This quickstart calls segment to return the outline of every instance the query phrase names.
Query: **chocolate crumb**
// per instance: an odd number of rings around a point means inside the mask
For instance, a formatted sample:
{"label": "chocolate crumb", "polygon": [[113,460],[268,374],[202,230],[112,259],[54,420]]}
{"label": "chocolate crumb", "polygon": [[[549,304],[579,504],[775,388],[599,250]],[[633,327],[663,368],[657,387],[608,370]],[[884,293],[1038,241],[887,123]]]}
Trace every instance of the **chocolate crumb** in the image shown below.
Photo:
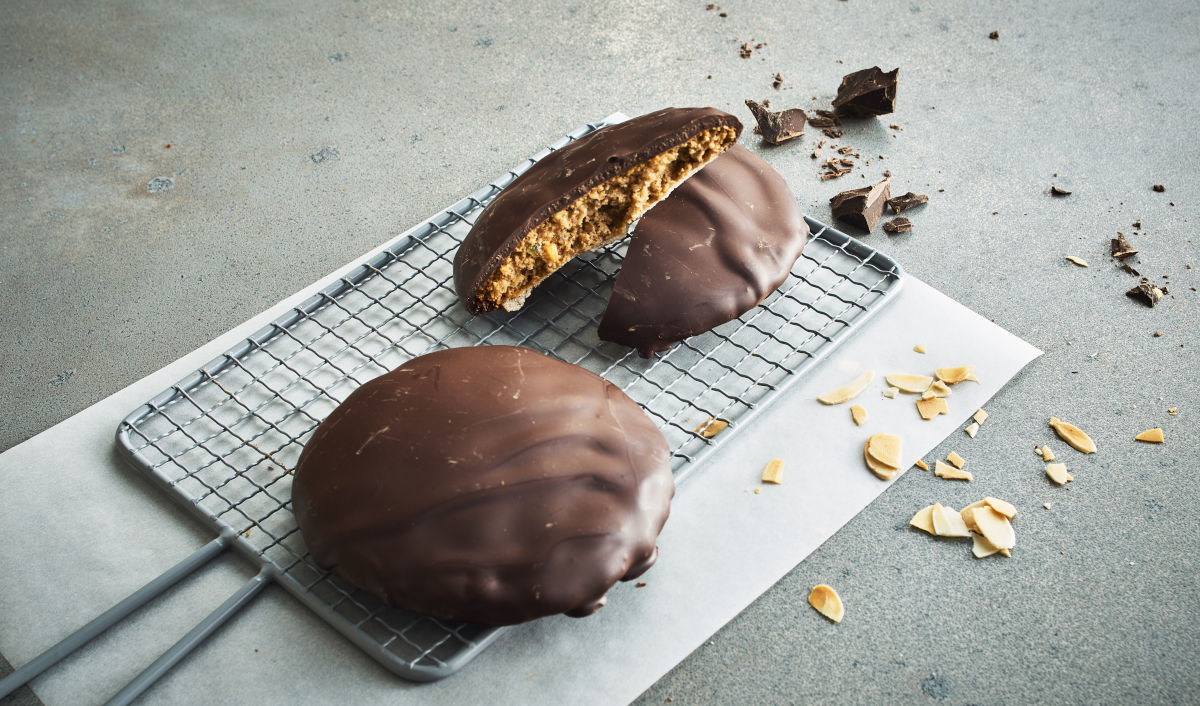
{"label": "chocolate crumb", "polygon": [[759,104],[749,98],[744,101],[757,122],[758,130],[766,142],[775,145],[783,144],[803,135],[806,116],[803,110],[796,108],[789,109],[779,112],[774,112],[767,109],[768,101]]}
{"label": "chocolate crumb", "polygon": [[1138,253],[1123,234],[1118,231],[1117,238],[1111,239],[1111,256],[1118,259],[1124,259]]}
{"label": "chocolate crumb", "polygon": [[889,128],[896,131],[902,131],[903,129],[902,127],[897,124],[889,124]]}
{"label": "chocolate crumb", "polygon": [[1121,266],[1121,269],[1126,272],[1135,276],[1140,276],[1140,272],[1138,271],[1127,263],[1123,263]]}
{"label": "chocolate crumb", "polygon": [[887,114],[894,112],[898,78],[898,68],[890,72],[884,72],[877,66],[844,75],[832,105],[837,112],[860,117],[868,117]]}
{"label": "chocolate crumb", "polygon": [[744,59],[747,59],[751,57],[753,49],[749,43],[744,43],[739,50],[739,56]]}
{"label": "chocolate crumb", "polygon": [[841,126],[841,122],[838,116],[834,112],[819,109],[814,111],[816,115],[810,118],[809,123],[814,127],[821,128]]}
{"label": "chocolate crumb", "polygon": [[994,40],[998,40],[999,36],[998,30],[994,30],[989,33],[988,38]]}
{"label": "chocolate crumb", "polygon": [[1141,221],[1139,220],[1131,224],[1135,231],[1136,230],[1140,230],[1142,227]]}
{"label": "chocolate crumb", "polygon": [[719,13],[719,17],[723,18],[727,18],[728,17],[728,13],[723,11]]}
{"label": "chocolate crumb", "polygon": [[1165,187],[1161,184],[1154,184],[1152,188],[1154,192],[1162,193],[1165,192]]}
{"label": "chocolate crumb", "polygon": [[918,194],[911,192],[887,200],[887,205],[892,209],[893,213],[898,214],[908,209],[924,204],[928,202],[928,196],[923,194]]}
{"label": "chocolate crumb", "polygon": [[648,584],[645,582],[639,582],[635,583],[635,588],[639,588],[644,587]]}
{"label": "chocolate crumb", "polygon": [[1149,307],[1154,307],[1168,292],[1150,283],[1147,279],[1143,278],[1141,283],[1127,292],[1127,296],[1136,300],[1140,300]]}
{"label": "chocolate crumb", "polygon": [[775,89],[779,89],[783,82],[783,78],[781,73],[777,72],[772,83],[772,87]]}
{"label": "chocolate crumb", "polygon": [[1160,337],[1164,335],[1164,333],[1162,330],[1158,330],[1153,333],[1153,337]]}
{"label": "chocolate crumb", "polygon": [[883,229],[889,233],[899,233],[911,230],[913,223],[906,217],[899,217],[885,223],[884,222]]}
{"label": "chocolate crumb", "polygon": [[839,193],[830,199],[832,215],[837,219],[852,224],[870,233],[881,218],[886,200],[890,197],[890,180],[886,179],[874,185]]}
{"label": "chocolate crumb", "polygon": [[1056,185],[1052,185],[1050,188],[1050,193],[1052,196],[1056,196],[1060,197],[1070,195],[1072,192]]}
{"label": "chocolate crumb", "polygon": [[842,130],[835,128],[826,128],[821,131],[828,137],[834,139],[840,138],[844,134]]}

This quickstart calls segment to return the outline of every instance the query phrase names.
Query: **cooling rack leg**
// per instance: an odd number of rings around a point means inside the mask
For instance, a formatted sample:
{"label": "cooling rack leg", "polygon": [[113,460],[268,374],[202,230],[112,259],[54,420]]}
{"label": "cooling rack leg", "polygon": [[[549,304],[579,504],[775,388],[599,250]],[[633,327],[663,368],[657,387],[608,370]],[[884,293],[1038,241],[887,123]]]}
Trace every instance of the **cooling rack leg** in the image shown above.
{"label": "cooling rack leg", "polygon": [[4,697],[34,678],[113,625],[187,576],[219,554],[229,545],[232,538],[232,533],[224,533],[123,600],[69,636],[50,648],[10,675],[0,680],[0,698]]}
{"label": "cooling rack leg", "polygon": [[273,575],[269,569],[263,568],[259,573],[190,631],[108,702],[106,706],[124,706],[130,703],[251,600],[266,586],[271,582]]}

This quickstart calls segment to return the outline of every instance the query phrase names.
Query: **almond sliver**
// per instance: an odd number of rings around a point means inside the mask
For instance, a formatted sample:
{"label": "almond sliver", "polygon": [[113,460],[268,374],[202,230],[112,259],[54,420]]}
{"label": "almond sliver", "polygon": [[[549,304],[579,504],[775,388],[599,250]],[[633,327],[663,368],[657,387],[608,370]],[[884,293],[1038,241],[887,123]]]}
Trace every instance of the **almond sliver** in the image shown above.
{"label": "almond sliver", "polygon": [[933,383],[933,378],[927,376],[911,374],[893,374],[887,376],[886,380],[889,385],[898,389],[903,392],[917,394],[922,393]]}
{"label": "almond sliver", "polygon": [[844,616],[844,606],[839,596],[834,589],[827,585],[823,584],[814,587],[810,593],[809,602],[811,606],[824,616],[836,623],[840,623]]}
{"label": "almond sliver", "polygon": [[869,370],[864,372],[847,384],[818,396],[818,401],[827,405],[835,405],[843,403],[855,397],[864,390],[873,378],[873,371]]}
{"label": "almond sliver", "polygon": [[1000,549],[1010,549],[1015,546],[1015,534],[1007,517],[997,512],[989,506],[976,508],[972,510],[974,521],[980,532],[990,543]]}
{"label": "almond sliver", "polygon": [[1051,416],[1049,424],[1062,439],[1066,441],[1074,448],[1084,453],[1095,453],[1097,449],[1093,440],[1084,432],[1074,425],[1060,420]]}

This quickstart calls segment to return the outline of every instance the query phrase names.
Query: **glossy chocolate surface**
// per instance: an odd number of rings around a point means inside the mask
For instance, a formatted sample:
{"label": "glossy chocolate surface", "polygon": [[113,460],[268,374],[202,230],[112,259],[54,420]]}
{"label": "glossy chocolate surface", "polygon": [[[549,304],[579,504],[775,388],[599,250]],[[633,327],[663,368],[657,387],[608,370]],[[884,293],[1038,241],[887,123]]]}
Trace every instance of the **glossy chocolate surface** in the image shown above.
{"label": "glossy chocolate surface", "polygon": [[653,208],[638,222],[599,328],[600,338],[637,348],[644,358],[669,348],[674,343],[738,317],[761,302],[785,280],[805,245],[809,229],[783,176],[744,147],[736,144],[680,185],[671,195]]}
{"label": "glossy chocolate surface", "polygon": [[418,357],[357,389],[323,421],[305,447],[295,470],[293,508],[314,561],[394,606],[437,617],[492,625],[511,624],[557,613],[588,615],[603,605],[605,593],[617,580],[634,578],[655,562],[657,537],[667,517],[674,487],[665,438],[641,408],[617,387],[586,370],[527,349],[495,346],[451,349]]}

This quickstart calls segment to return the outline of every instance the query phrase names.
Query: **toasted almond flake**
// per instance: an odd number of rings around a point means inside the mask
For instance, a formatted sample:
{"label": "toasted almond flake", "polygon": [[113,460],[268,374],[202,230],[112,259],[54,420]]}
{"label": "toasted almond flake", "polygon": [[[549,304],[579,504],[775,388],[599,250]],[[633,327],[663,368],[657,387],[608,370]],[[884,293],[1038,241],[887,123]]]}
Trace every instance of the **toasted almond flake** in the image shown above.
{"label": "toasted almond flake", "polygon": [[864,442],[864,460],[869,470],[882,480],[891,480],[899,470],[890,468],[881,464],[869,454],[868,448],[870,442]]}
{"label": "toasted almond flake", "polygon": [[930,534],[935,534],[932,518],[933,505],[921,509],[916,513],[910,521],[911,526],[924,531]]}
{"label": "toasted almond flake", "polygon": [[1017,510],[1014,505],[998,498],[988,496],[981,501],[1000,514],[1010,519],[1014,518],[1017,514]]}
{"label": "toasted almond flake", "polygon": [[756,487],[755,489],[754,487],[754,493],[757,494],[761,494],[761,489],[760,487]]}
{"label": "toasted almond flake", "polygon": [[893,374],[886,376],[886,382],[900,391],[908,393],[917,394],[924,392],[930,385],[934,379],[928,376],[909,374]]}
{"label": "toasted almond flake", "polygon": [[973,555],[977,558],[984,558],[997,553],[1001,550],[989,542],[986,538],[979,534],[973,534],[972,537],[974,542],[972,550]]}
{"label": "toasted almond flake", "polygon": [[918,353],[922,354],[926,353],[926,349],[925,344],[919,343],[914,346],[913,350]]}
{"label": "toasted almond flake", "polygon": [[857,404],[850,407],[850,411],[852,419],[856,425],[860,426],[867,420],[867,411],[860,405]]}
{"label": "toasted almond flake", "polygon": [[964,429],[965,433],[974,439],[979,429],[979,424],[976,422],[972,422],[969,426]]}
{"label": "toasted almond flake", "polygon": [[864,372],[845,385],[818,396],[818,401],[827,405],[835,405],[843,403],[855,397],[864,390],[873,378],[873,371],[869,370]]}
{"label": "toasted almond flake", "polygon": [[965,460],[955,452],[952,452],[948,455],[946,460],[955,466],[956,468],[961,469],[965,466]]}
{"label": "toasted almond flake", "polygon": [[882,395],[890,399],[895,398],[900,389],[895,387],[889,386],[882,391]]}
{"label": "toasted almond flake", "polygon": [[987,412],[980,408],[972,417],[976,423],[982,425],[986,420],[989,416]]}
{"label": "toasted almond flake", "polygon": [[811,606],[824,616],[836,623],[840,623],[844,616],[844,606],[839,596],[834,589],[827,585],[821,584],[813,588],[808,599]]}
{"label": "toasted almond flake", "polygon": [[1080,267],[1088,267],[1088,263],[1080,258],[1075,256],[1066,256],[1065,259]]}
{"label": "toasted almond flake", "polygon": [[989,506],[975,508],[972,510],[974,521],[980,532],[990,543],[1000,549],[1010,549],[1015,546],[1015,534],[1008,518],[997,512]]}
{"label": "toasted almond flake", "polygon": [[945,383],[939,380],[935,380],[926,391],[924,394],[930,394],[937,397],[944,397],[949,396],[952,392],[951,388]]}
{"label": "toasted almond flake", "polygon": [[957,510],[943,506],[936,502],[931,513],[934,528],[936,536],[953,537],[969,537],[970,533]]}
{"label": "toasted almond flake", "polygon": [[1167,410],[1169,415],[1173,416],[1177,416],[1177,409],[1176,407],[1172,407]]}
{"label": "toasted almond flake", "polygon": [[1047,503],[1043,503],[1043,508],[1049,511],[1052,507],[1052,503],[1046,502]]}
{"label": "toasted almond flake", "polygon": [[1001,548],[999,551],[1000,554],[1006,557],[1011,557],[1011,550],[1008,548]]}
{"label": "toasted almond flake", "polygon": [[725,420],[717,419],[713,419],[705,425],[703,425],[700,435],[707,439],[712,439],[730,425]]}
{"label": "toasted almond flake", "polygon": [[894,470],[899,470],[902,442],[901,438],[895,435],[883,433],[877,433],[868,438],[866,447],[868,455],[883,465]]}
{"label": "toasted almond flake", "polygon": [[1062,463],[1050,463],[1045,466],[1045,473],[1052,481],[1059,485],[1063,485],[1069,481],[1073,481],[1073,477],[1067,472],[1066,465]]}
{"label": "toasted almond flake", "polygon": [[969,481],[973,480],[973,476],[969,471],[961,470],[937,460],[935,464],[934,474],[944,479],[961,480],[965,480]]}
{"label": "toasted almond flake", "polygon": [[967,506],[960,511],[960,515],[965,525],[970,531],[978,533],[979,529],[974,520],[973,511],[975,508],[983,506],[987,504],[981,500]]}
{"label": "toasted almond flake", "polygon": [[920,399],[916,401],[916,406],[921,417],[926,420],[930,420],[941,414],[948,414],[948,407],[944,398],[933,397],[926,399]]}
{"label": "toasted almond flake", "polygon": [[700,424],[700,425],[693,430],[694,433],[699,433],[713,420],[713,416],[708,416],[705,421]]}
{"label": "toasted almond flake", "polygon": [[1049,446],[1043,445],[1040,452],[1042,457],[1043,461],[1047,462],[1051,462],[1055,460],[1055,456],[1053,452]]}
{"label": "toasted almond flake", "polygon": [[938,379],[948,384],[955,384],[964,381],[970,381],[979,382],[974,373],[974,366],[968,365],[962,366],[950,367],[935,369],[935,374]]}
{"label": "toasted almond flake", "polygon": [[1090,454],[1096,452],[1096,446],[1094,442],[1087,434],[1077,427],[1072,424],[1063,421],[1051,416],[1049,424],[1061,438],[1068,442],[1072,447],[1084,453]]}
{"label": "toasted almond flake", "polygon": [[918,459],[914,464],[923,470],[929,471],[929,466],[922,459]]}
{"label": "toasted almond flake", "polygon": [[1164,443],[1164,431],[1160,428],[1154,428],[1145,431],[1139,434],[1135,438],[1135,440],[1152,443]]}
{"label": "toasted almond flake", "polygon": [[930,389],[926,389],[921,395],[919,399],[923,400],[927,400],[936,397],[935,392]]}
{"label": "toasted almond flake", "polygon": [[780,459],[772,459],[766,466],[762,473],[761,479],[763,483],[781,484],[782,473],[784,465],[784,461]]}

